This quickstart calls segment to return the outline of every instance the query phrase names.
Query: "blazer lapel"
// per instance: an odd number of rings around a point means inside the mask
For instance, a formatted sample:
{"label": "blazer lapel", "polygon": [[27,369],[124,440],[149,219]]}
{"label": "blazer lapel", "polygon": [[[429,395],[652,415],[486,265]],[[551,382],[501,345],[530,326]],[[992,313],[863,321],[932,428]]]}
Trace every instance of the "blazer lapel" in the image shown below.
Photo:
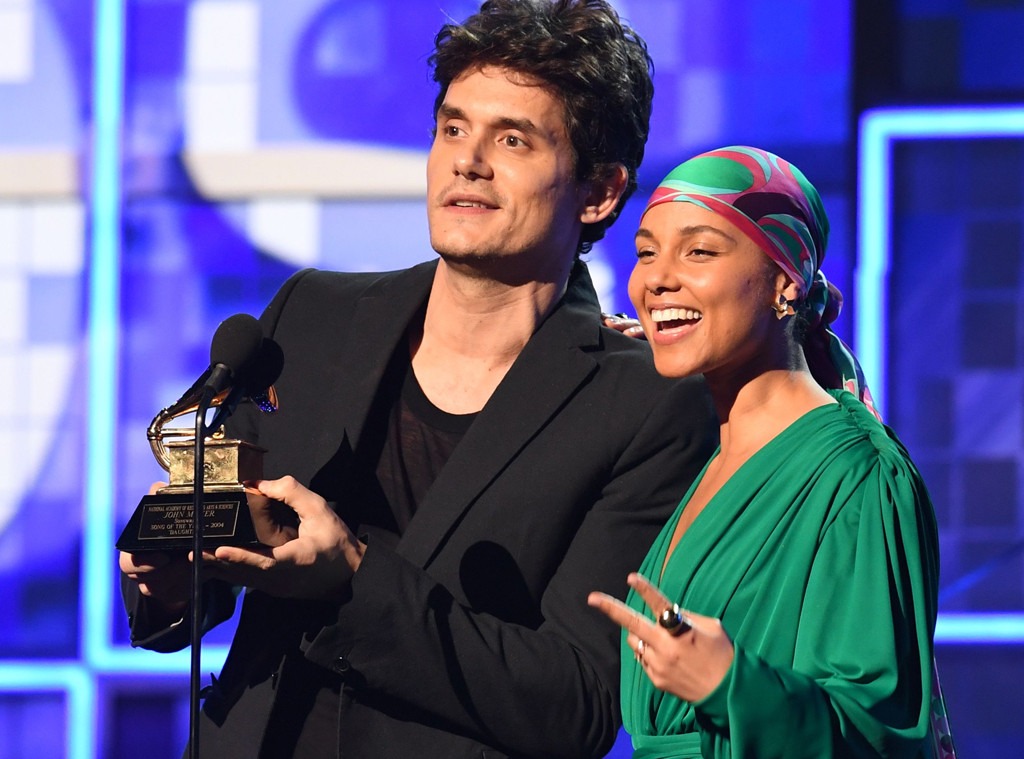
{"label": "blazer lapel", "polygon": [[426,566],[475,499],[497,478],[508,464],[595,370],[598,363],[582,349],[600,342],[599,310],[587,272],[581,267],[574,276],[566,295],[556,309],[537,330],[454,451],[417,510],[399,543],[398,552],[415,563]]}
{"label": "blazer lapel", "polygon": [[349,323],[340,332],[348,337],[340,344],[338,355],[347,359],[338,361],[337,386],[344,395],[330,406],[339,416],[327,419],[326,423],[341,431],[352,449],[356,449],[385,370],[399,343],[404,340],[408,326],[427,299],[437,264],[435,260],[397,273],[367,291],[356,304]]}

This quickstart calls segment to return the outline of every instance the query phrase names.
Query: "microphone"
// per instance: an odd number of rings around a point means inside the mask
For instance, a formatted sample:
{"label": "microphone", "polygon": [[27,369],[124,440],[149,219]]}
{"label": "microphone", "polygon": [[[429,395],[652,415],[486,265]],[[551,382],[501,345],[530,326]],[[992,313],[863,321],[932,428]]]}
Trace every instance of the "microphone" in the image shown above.
{"label": "microphone", "polygon": [[215,396],[230,386],[236,387],[240,384],[239,380],[255,373],[260,373],[259,359],[264,338],[261,326],[257,319],[249,314],[239,313],[225,319],[218,327],[213,337],[210,352],[210,371],[203,385]]}
{"label": "microphone", "polygon": [[213,398],[221,397],[221,402],[209,428],[216,429],[232,414],[239,403],[247,397],[264,413],[273,413],[277,408],[276,394],[272,387],[283,369],[283,352],[275,341],[265,336],[258,320],[247,314],[241,313],[227,318],[218,326],[211,344],[211,366],[195,384],[203,383],[202,390]]}
{"label": "microphone", "polygon": [[274,383],[278,380],[283,369],[284,361],[284,354],[279,344],[269,337],[262,337],[257,359],[250,367],[244,376],[243,391],[242,395],[254,403],[265,413],[272,413],[277,410],[276,393],[273,388]]}
{"label": "microphone", "polygon": [[[217,329],[211,344],[211,364],[182,395],[179,399],[159,413],[151,426],[150,440],[153,440],[153,427],[161,427],[169,420],[194,409],[208,387],[212,398],[224,394],[227,403],[224,412],[231,412],[240,401],[247,397],[263,411],[269,413],[276,410],[276,401],[267,394],[282,372],[284,359],[281,347],[273,340],[264,336],[258,320],[247,314],[240,313],[226,319]],[[226,388],[231,388],[231,393],[225,393]]]}

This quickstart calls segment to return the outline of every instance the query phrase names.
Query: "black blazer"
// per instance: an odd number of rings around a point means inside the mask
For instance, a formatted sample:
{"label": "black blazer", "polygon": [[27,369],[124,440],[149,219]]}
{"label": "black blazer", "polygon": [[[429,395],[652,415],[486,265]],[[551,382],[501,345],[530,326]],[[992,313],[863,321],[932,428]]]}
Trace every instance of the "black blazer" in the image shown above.
{"label": "black blazer", "polygon": [[[337,730],[323,736],[323,743],[345,757],[600,757],[610,749],[619,725],[619,630],[585,603],[591,589],[624,596],[626,574],[638,567],[651,542],[713,449],[713,415],[702,381],[668,381],[654,373],[648,345],[600,326],[600,309],[584,265],[578,264],[562,301],[535,333],[451,456],[402,536],[373,534],[347,600],[333,604],[274,599],[258,592],[247,592],[238,629],[217,686],[206,700],[201,746],[204,757],[256,757],[271,710],[312,709],[300,683],[341,681]],[[281,409],[274,415],[236,413],[234,433],[267,447],[266,477],[292,474],[347,513],[346,499],[367,416],[388,360],[425,302],[437,263],[432,262],[396,273],[346,274],[306,270],[290,279],[263,314],[264,326],[285,351],[285,367],[277,386]],[[146,631],[145,616],[129,596],[134,644],[166,651],[187,644],[186,631]],[[217,603],[230,595],[212,591],[209,614],[215,621],[231,612]]]}

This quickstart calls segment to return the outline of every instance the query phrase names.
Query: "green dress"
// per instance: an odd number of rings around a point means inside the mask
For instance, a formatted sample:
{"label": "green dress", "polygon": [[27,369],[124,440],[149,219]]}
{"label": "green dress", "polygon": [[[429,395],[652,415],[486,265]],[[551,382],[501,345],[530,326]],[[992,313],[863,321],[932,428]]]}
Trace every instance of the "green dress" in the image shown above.
{"label": "green dress", "polygon": [[[829,757],[927,757],[934,624],[937,604],[938,550],[934,512],[926,488],[901,443],[848,391],[830,391],[839,402],[809,411],[752,456],[718,492],[681,538],[658,582],[671,537],[693,487],[650,550],[640,571],[683,608],[719,619],[735,644],[735,659],[723,682],[704,700],[691,704],[654,688],[623,639],[622,700],[625,727],[632,737],[636,759],[776,757],[818,759]],[[628,605],[651,616],[641,598],[631,591]]]}

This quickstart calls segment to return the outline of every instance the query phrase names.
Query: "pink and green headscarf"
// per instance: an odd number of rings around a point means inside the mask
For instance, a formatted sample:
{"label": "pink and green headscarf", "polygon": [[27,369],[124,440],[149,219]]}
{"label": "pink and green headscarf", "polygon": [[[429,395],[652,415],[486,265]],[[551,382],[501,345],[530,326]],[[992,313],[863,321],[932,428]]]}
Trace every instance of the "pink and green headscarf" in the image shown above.
{"label": "pink and green headscarf", "polygon": [[842,294],[826,280],[820,269],[828,241],[829,223],[818,192],[797,167],[768,151],[744,146],[730,146],[706,152],[684,162],[671,171],[652,194],[644,211],[666,202],[689,202],[721,215],[745,234],[799,285],[801,298],[811,306],[811,327],[804,344],[805,355],[815,379],[826,388],[844,388],[854,393],[876,414],[861,368],[852,352],[828,327],[838,316],[842,305]]}

